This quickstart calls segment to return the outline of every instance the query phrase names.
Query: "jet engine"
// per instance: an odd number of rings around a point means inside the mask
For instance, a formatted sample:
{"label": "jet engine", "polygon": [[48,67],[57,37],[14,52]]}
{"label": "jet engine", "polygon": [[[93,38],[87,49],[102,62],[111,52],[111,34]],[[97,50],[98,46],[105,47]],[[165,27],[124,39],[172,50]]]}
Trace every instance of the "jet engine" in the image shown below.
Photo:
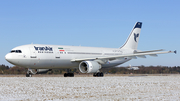
{"label": "jet engine", "polygon": [[51,69],[29,69],[27,70],[33,74],[39,74],[48,73],[46,72],[51,71]]}
{"label": "jet engine", "polygon": [[101,66],[98,62],[94,61],[82,61],[79,65],[79,70],[83,73],[96,73],[100,68],[101,70]]}

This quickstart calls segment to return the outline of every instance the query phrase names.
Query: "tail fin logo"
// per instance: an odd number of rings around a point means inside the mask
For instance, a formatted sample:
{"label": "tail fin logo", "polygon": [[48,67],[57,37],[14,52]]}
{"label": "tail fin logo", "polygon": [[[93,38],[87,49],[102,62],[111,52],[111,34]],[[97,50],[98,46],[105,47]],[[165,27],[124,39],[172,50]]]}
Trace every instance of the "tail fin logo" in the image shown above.
{"label": "tail fin logo", "polygon": [[139,33],[137,34],[134,33],[134,38],[135,42],[137,42],[136,38],[137,39],[138,36],[139,38]]}

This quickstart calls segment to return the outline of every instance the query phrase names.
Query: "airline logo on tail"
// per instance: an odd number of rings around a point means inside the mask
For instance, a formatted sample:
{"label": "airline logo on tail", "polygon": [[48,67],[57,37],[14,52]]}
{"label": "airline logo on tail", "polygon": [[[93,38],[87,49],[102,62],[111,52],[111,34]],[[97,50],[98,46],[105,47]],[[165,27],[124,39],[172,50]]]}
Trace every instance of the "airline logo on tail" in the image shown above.
{"label": "airline logo on tail", "polygon": [[137,42],[136,38],[137,39],[138,36],[139,38],[139,33],[137,34],[134,33],[134,38],[135,42]]}

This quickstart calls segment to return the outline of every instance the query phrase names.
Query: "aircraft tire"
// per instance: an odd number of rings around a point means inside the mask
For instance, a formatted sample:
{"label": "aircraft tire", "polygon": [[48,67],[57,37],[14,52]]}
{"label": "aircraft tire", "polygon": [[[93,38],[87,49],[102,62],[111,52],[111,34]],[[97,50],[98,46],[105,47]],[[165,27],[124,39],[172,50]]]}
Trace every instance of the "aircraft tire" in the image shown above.
{"label": "aircraft tire", "polygon": [[64,73],[64,77],[67,77],[67,73]]}
{"label": "aircraft tire", "polygon": [[32,77],[32,74],[26,74],[26,77]]}
{"label": "aircraft tire", "polygon": [[93,76],[96,77],[97,77],[97,73],[94,73]]}
{"label": "aircraft tire", "polygon": [[64,73],[64,77],[74,77],[74,73]]}
{"label": "aircraft tire", "polygon": [[70,77],[74,77],[74,73],[70,73]]}
{"label": "aircraft tire", "polygon": [[103,77],[105,75],[101,72],[97,72],[99,73],[95,73],[94,72],[93,77]]}
{"label": "aircraft tire", "polygon": [[100,75],[102,78],[104,76],[102,72],[101,71]]}
{"label": "aircraft tire", "polygon": [[29,74],[26,74],[26,77],[29,77]]}
{"label": "aircraft tire", "polygon": [[101,76],[99,71],[97,74],[97,77],[100,77]]}

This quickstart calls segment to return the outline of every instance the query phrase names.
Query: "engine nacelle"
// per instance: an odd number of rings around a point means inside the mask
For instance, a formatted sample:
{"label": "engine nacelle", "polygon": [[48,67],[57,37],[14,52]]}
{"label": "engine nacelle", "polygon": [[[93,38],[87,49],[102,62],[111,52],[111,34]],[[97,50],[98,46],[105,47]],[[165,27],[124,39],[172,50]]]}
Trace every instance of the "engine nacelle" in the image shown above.
{"label": "engine nacelle", "polygon": [[29,72],[31,72],[31,74],[41,74],[46,73],[52,69],[28,69]]}
{"label": "engine nacelle", "polygon": [[101,70],[101,66],[98,62],[94,61],[82,61],[79,65],[79,69],[81,72],[82,73],[96,73],[100,68]]}

